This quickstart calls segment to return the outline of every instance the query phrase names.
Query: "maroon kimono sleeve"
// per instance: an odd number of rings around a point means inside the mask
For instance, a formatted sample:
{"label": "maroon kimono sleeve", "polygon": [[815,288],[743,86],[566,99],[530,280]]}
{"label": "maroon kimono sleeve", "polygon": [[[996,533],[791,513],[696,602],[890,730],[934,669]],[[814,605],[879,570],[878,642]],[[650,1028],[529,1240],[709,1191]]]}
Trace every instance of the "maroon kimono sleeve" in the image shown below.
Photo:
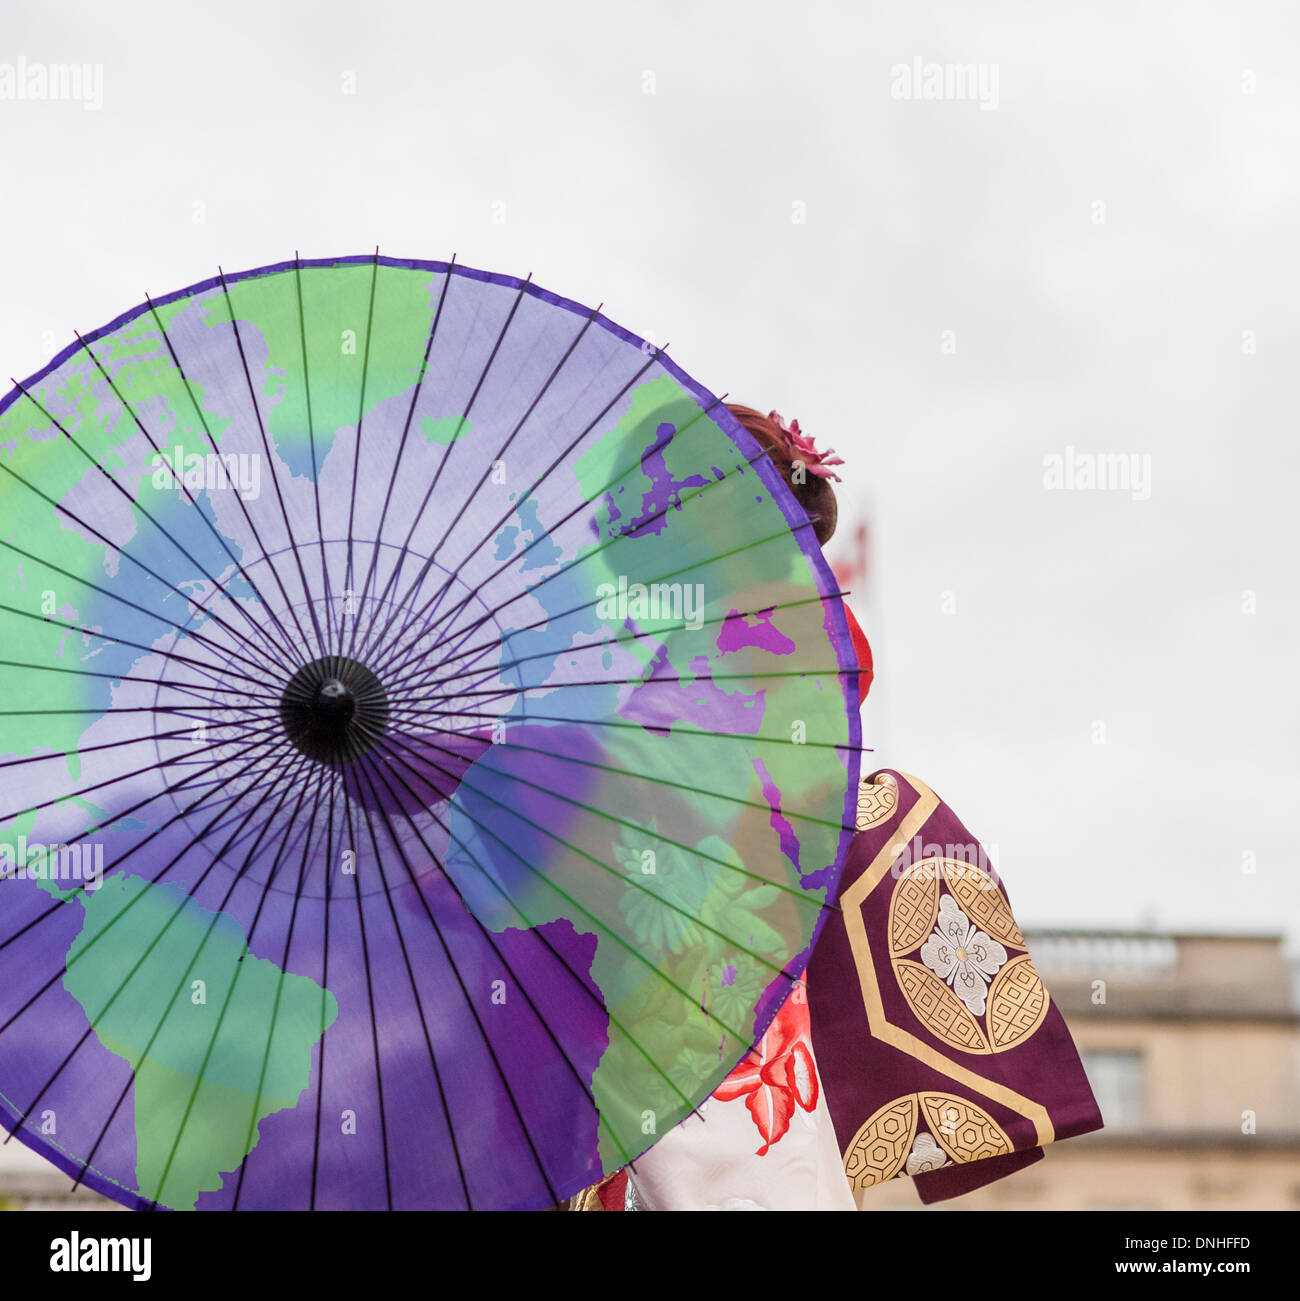
{"label": "maroon kimono sleeve", "polygon": [[957,1196],[1040,1160],[1044,1144],[1100,1128],[1102,1121],[1070,1034],[1034,967],[998,877],[979,845],[947,806],[919,780],[886,770],[863,779],[857,826],[839,888],[839,908],[823,928],[807,972],[813,1048],[848,1179],[855,1188],[911,1175],[925,1203]]}

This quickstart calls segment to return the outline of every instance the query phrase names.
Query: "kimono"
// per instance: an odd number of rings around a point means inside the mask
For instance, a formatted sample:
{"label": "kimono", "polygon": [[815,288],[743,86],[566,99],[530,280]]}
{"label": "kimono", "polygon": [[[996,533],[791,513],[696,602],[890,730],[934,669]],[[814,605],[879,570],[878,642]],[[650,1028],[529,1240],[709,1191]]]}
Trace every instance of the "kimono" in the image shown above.
{"label": "kimono", "polygon": [[[802,980],[757,1045],[698,1110],[622,1173],[578,1198],[574,1209],[855,1209],[854,1191],[891,1179],[910,1176],[923,1203],[954,1197],[1015,1172],[1041,1158],[1045,1144],[1100,1128],[1102,1121],[1070,1034],[1035,968],[999,877],[983,850],[944,802],[918,778],[884,768],[861,778],[854,834],[837,891],[838,910],[827,919]],[[850,614],[864,694],[872,674],[870,647]]]}
{"label": "kimono", "polygon": [[1102,1121],[1075,1046],[1030,957],[1002,886],[979,845],[946,805],[920,780],[888,769],[862,779],[857,826],[839,887],[840,910],[819,939],[807,972],[812,1033],[847,1180],[857,1189],[900,1176],[912,1176],[922,1202],[958,1196],[1041,1159],[1043,1145],[1100,1128]]}

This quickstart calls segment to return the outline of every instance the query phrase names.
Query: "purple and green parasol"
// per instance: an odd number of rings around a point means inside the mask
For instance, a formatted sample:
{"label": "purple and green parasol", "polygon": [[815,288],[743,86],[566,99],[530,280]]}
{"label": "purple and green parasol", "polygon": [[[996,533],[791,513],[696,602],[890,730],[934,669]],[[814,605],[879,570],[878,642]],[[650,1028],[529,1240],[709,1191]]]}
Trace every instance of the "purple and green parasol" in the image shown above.
{"label": "purple and green parasol", "polygon": [[508,276],[378,256],[282,264],[209,281],[137,308],[68,349],[0,404],[0,1110],[8,1130],[80,1182],[135,1208],[540,1208],[630,1162],[699,1105],[762,1032],[806,963],[847,848],[858,756],[856,660],[834,583],[803,509],[729,411],[655,349],[593,311]]}

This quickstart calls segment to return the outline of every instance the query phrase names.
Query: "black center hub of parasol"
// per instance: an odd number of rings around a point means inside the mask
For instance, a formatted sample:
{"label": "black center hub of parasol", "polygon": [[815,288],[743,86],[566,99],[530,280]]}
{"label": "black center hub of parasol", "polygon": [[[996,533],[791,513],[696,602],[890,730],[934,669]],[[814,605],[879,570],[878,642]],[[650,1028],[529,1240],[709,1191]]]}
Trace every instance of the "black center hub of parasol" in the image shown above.
{"label": "black center hub of parasol", "polygon": [[334,656],[315,661],[298,670],[288,684],[281,698],[280,713],[286,735],[300,752],[323,763],[343,765],[367,753],[378,743],[387,726],[389,711],[388,697],[378,677],[364,665],[350,658]]}

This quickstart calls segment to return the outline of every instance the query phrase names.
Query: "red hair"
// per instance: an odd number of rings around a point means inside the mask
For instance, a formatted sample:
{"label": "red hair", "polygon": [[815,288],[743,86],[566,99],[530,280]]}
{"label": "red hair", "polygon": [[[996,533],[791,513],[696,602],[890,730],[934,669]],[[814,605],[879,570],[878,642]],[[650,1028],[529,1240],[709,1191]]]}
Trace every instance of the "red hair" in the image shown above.
{"label": "red hair", "polygon": [[728,403],[727,408],[739,422],[769,454],[769,459],[789,484],[795,496],[811,519],[818,542],[824,546],[834,534],[837,521],[837,506],[834,490],[827,479],[814,474],[796,473],[796,461],[803,467],[803,462],[785,430],[770,417],[753,408],[739,404]]}

